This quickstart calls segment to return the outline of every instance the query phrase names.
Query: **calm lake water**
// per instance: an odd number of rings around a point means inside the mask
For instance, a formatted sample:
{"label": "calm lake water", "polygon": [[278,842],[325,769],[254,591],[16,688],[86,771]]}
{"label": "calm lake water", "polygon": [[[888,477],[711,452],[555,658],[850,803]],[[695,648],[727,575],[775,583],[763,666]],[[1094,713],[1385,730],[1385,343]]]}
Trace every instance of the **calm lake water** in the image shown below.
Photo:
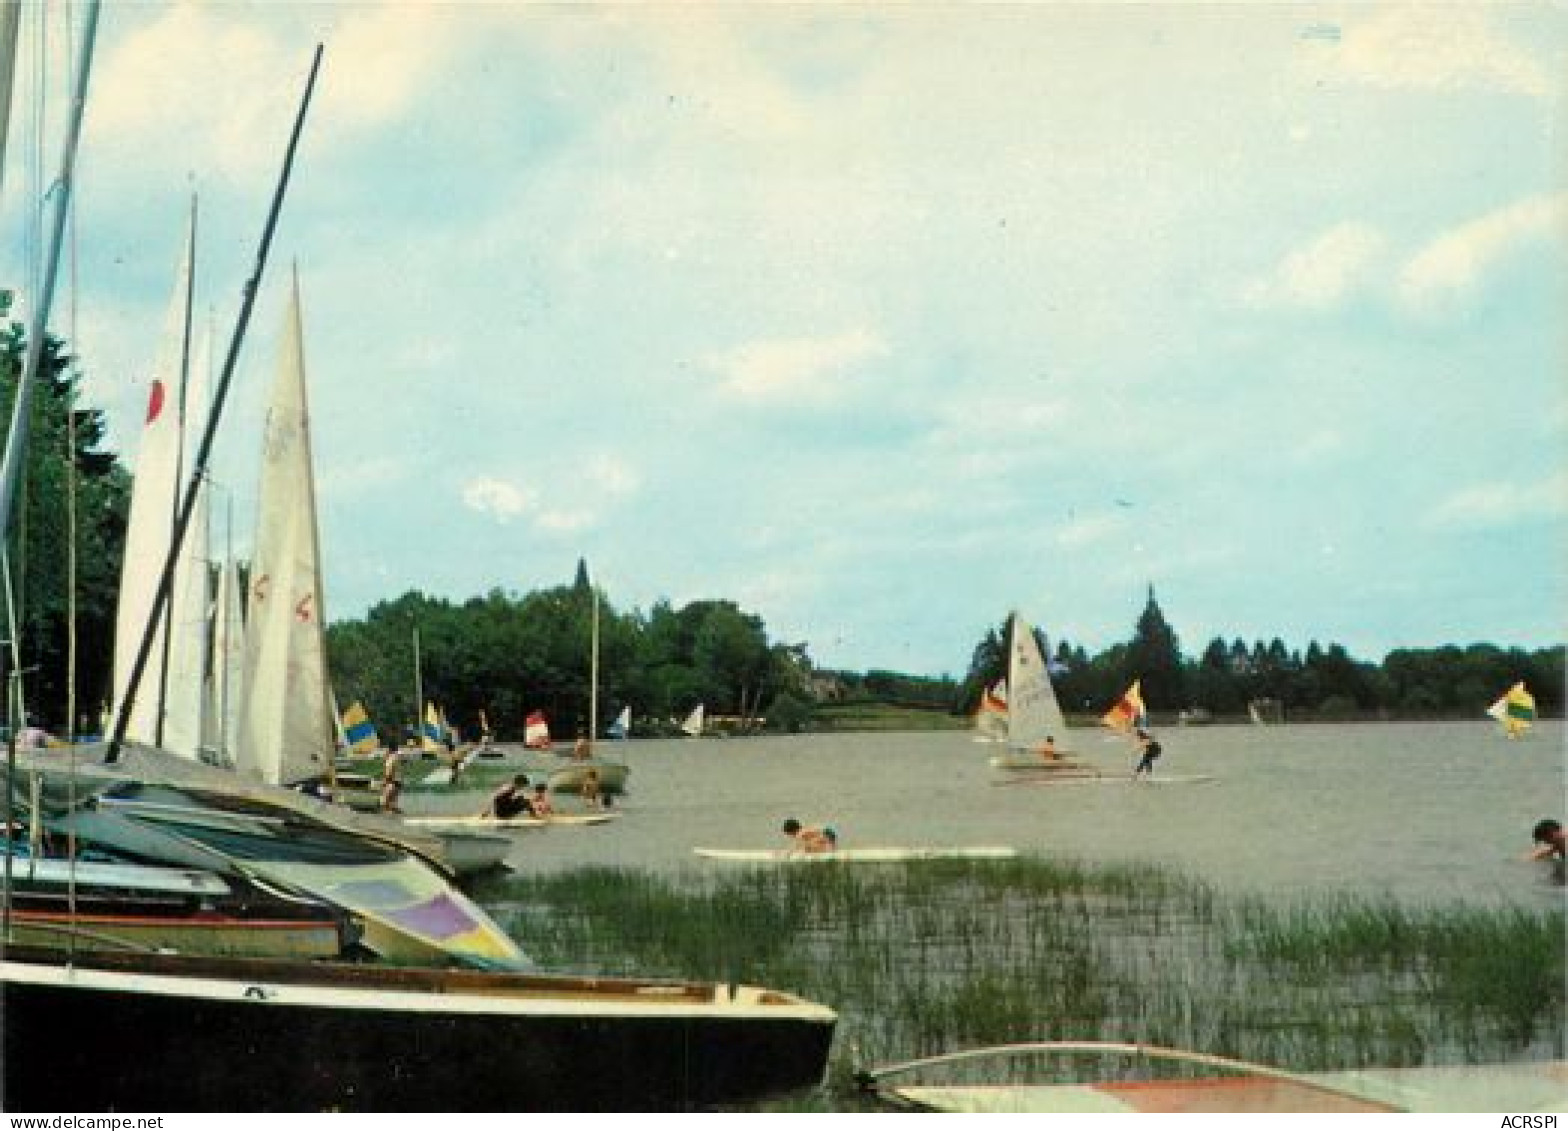
{"label": "calm lake water", "polygon": [[[1011,845],[1021,851],[1088,861],[1157,861],[1229,891],[1283,896],[1331,893],[1397,897],[1411,903],[1549,906],[1565,897],[1545,866],[1521,861],[1534,822],[1547,815],[1565,820],[1565,732],[1560,722],[1542,724],[1524,741],[1507,741],[1485,723],[1174,727],[1161,731],[1163,776],[1214,775],[1214,782],[1153,787],[1128,784],[997,785],[1009,776],[987,764],[995,748],[975,743],[966,732],[816,735],[754,739],[646,741],[602,745],[598,752],[632,767],[620,819],[608,825],[519,832],[509,863],[520,874],[598,865],[674,870],[735,867],[694,857],[692,847],[781,847],[779,825],[788,816],[835,826],[845,846]],[[1079,754],[1111,773],[1127,774],[1135,760],[1126,741],[1091,730],[1072,732]],[[410,812],[477,812],[483,795],[412,794],[405,799]]]}

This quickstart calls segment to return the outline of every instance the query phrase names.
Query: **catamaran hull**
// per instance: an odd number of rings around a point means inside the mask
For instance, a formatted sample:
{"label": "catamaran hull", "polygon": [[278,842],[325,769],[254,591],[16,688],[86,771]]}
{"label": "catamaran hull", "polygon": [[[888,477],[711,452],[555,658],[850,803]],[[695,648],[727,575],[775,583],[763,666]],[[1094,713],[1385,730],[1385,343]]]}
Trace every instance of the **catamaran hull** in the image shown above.
{"label": "catamaran hull", "polygon": [[4,1024],[3,1107],[9,1111],[317,1111],[499,1111],[680,1110],[735,1103],[818,1084],[825,1069],[835,1019],[830,1010],[781,995],[753,1002],[597,989],[595,980],[563,979],[561,990],[508,991],[504,982],[481,1002],[466,994],[279,981],[165,977],[126,971],[83,970],[1,961]]}

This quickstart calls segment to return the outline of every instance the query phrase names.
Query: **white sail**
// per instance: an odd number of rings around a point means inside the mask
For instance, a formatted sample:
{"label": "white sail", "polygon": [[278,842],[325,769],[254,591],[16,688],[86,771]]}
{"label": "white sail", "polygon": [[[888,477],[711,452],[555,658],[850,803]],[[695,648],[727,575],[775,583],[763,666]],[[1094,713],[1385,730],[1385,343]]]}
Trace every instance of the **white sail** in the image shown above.
{"label": "white sail", "polygon": [[[164,698],[163,746],[171,752],[192,759],[199,759],[203,738],[203,719],[211,608],[209,565],[208,483],[197,483],[194,509],[182,543],[173,580],[167,683]],[[191,364],[181,405],[187,441],[182,450],[194,452],[208,407],[208,371],[213,353],[210,325],[199,355]]]}
{"label": "white sail", "polygon": [[286,318],[279,366],[265,428],[256,540],[251,568],[236,765],[240,771],[274,785],[327,773],[333,752],[334,720],[326,682],[323,599],[319,568],[319,540],[309,428],[298,282],[296,277]]}
{"label": "white sail", "polygon": [[608,729],[609,737],[619,740],[626,740],[629,736],[631,725],[631,713],[629,705],[623,707]]}
{"label": "white sail", "polygon": [[1016,612],[1012,618],[1012,628],[1009,650],[1008,689],[1008,743],[1011,747],[1031,750],[1040,746],[1049,735],[1055,738],[1058,751],[1066,752],[1067,725],[1050,680],[1046,664],[1030,627]]}
{"label": "white sail", "polygon": [[685,721],[680,724],[680,729],[687,735],[691,737],[697,737],[702,734],[704,725],[704,704],[698,704],[688,716]]}
{"label": "white sail", "polygon": [[[165,323],[163,338],[150,379],[145,422],[139,448],[129,512],[117,612],[114,663],[114,716],[123,712],[132,669],[147,629],[153,603],[172,541],[179,487],[181,424],[179,413],[180,383],[186,340],[194,233],[188,230]],[[162,690],[166,685],[164,624],[159,622],[139,681],[124,737],[151,745],[158,742]]]}
{"label": "white sail", "polygon": [[225,562],[219,574],[213,626],[212,660],[207,686],[208,707],[205,713],[204,745],[214,763],[232,768],[235,763],[234,748],[244,664],[244,634],[241,586],[237,564],[231,559]]}

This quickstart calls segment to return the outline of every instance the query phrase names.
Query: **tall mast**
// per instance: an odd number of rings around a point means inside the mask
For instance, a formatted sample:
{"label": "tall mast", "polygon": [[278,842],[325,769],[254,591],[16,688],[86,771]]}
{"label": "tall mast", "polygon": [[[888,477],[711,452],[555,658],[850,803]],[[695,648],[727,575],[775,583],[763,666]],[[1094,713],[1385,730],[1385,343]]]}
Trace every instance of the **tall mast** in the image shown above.
{"label": "tall mast", "polygon": [[597,734],[598,700],[599,630],[599,598],[596,584],[592,589],[591,624],[591,673],[588,742],[590,753]]}

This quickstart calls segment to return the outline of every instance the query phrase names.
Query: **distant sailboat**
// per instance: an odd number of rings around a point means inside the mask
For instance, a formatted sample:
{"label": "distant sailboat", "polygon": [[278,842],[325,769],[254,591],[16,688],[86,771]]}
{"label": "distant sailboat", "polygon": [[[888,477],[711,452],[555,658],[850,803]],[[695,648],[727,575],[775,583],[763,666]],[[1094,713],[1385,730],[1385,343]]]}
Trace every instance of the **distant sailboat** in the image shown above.
{"label": "distant sailboat", "polygon": [[345,743],[350,754],[359,757],[372,757],[380,751],[379,737],[366,709],[362,702],[356,700],[343,712],[342,721]]}
{"label": "distant sailboat", "polygon": [[1037,771],[1071,776],[1098,773],[1093,768],[1073,758],[1067,724],[1052,686],[1048,669],[1031,627],[1018,613],[1011,617],[1007,687],[1008,707],[1007,753],[993,757],[990,762],[994,767],[1011,771]]}
{"label": "distant sailboat", "polygon": [[525,727],[525,746],[530,749],[550,749],[553,743],[547,719],[543,712],[536,710],[528,715]]}
{"label": "distant sailboat", "polygon": [[1486,713],[1501,724],[1503,733],[1507,738],[1516,739],[1524,736],[1534,723],[1536,716],[1536,705],[1534,697],[1528,690],[1524,682],[1520,681],[1512,686],[1488,708]]}
{"label": "distant sailboat", "polygon": [[679,726],[681,731],[689,737],[699,737],[703,732],[705,720],[705,709],[703,704],[699,703]]}
{"label": "distant sailboat", "polygon": [[1134,680],[1118,701],[1101,718],[1101,723],[1114,730],[1125,733],[1147,725],[1147,711],[1141,695],[1141,680]]}
{"label": "distant sailboat", "polygon": [[629,738],[631,723],[631,711],[629,705],[624,707],[607,729],[607,733],[610,738],[617,740],[625,740]]}
{"label": "distant sailboat", "polygon": [[999,680],[982,692],[980,704],[975,714],[975,742],[1000,743],[1006,741],[1008,728],[1008,706],[1005,680]]}

